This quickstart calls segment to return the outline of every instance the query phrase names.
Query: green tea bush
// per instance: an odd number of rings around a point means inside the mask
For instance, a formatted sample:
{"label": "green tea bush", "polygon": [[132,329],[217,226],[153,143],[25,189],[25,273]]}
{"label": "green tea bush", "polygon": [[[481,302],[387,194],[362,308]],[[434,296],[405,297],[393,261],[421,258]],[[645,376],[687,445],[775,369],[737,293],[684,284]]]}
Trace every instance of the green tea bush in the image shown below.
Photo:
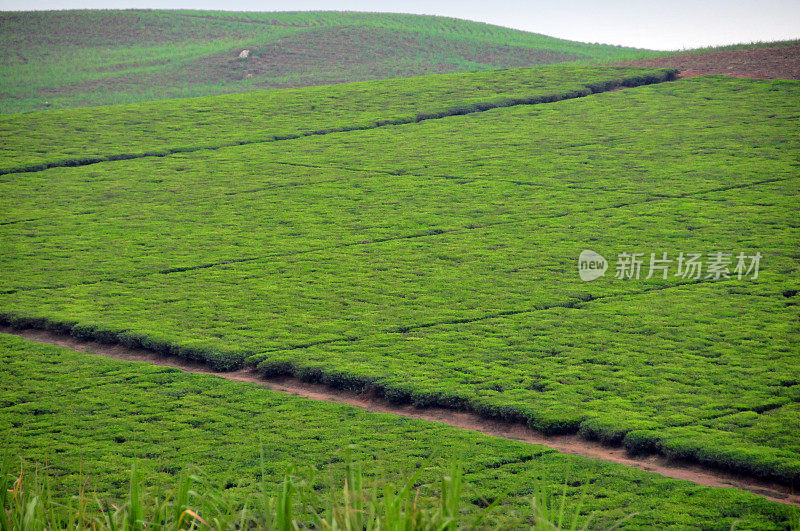
{"label": "green tea bush", "polygon": [[645,430],[633,430],[626,433],[622,441],[626,450],[633,455],[647,455],[657,453],[660,448],[660,441],[658,437],[658,433]]}

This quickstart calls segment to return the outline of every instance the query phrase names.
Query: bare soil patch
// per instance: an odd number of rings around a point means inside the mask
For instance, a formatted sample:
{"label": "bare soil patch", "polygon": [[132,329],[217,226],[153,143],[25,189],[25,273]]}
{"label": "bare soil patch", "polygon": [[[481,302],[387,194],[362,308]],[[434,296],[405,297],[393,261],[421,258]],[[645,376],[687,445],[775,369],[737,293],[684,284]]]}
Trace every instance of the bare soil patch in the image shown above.
{"label": "bare soil patch", "polygon": [[624,62],[619,64],[625,66],[638,66],[664,68],[678,68],[681,72],[681,77],[690,77],[702,75],[725,75],[733,77],[764,79],[800,79],[800,44],[792,44],[755,48],[689,53],[650,59]]}
{"label": "bare soil patch", "polygon": [[210,374],[233,381],[259,384],[270,390],[316,400],[348,404],[368,411],[398,415],[405,417],[441,423],[455,427],[479,432],[492,436],[546,446],[564,453],[602,460],[636,468],[668,477],[692,482],[703,486],[735,488],[748,491],[780,503],[800,506],[800,494],[788,486],[685,462],[670,460],[660,456],[631,456],[621,447],[611,447],[573,435],[546,436],[523,425],[487,419],[472,413],[439,408],[421,408],[411,405],[398,405],[369,393],[359,394],[338,390],[319,384],[310,384],[294,378],[265,378],[251,368],[228,372],[217,372],[203,364],[142,349],[132,349],[119,345],[110,345],[76,339],[72,336],[34,329],[19,330],[8,327],[0,327],[0,333],[13,334],[35,342],[57,345],[77,351],[126,361],[143,362],[174,368],[193,373]]}

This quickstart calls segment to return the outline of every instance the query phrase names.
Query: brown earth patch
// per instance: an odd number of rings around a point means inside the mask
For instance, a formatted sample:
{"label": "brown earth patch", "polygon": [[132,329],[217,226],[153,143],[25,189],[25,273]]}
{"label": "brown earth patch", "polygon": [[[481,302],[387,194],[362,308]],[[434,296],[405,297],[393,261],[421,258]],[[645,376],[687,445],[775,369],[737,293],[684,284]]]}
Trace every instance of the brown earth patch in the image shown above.
{"label": "brown earth patch", "polygon": [[662,68],[678,68],[681,72],[681,77],[690,77],[702,75],[724,75],[734,77],[764,79],[800,79],[800,42],[764,47],[689,53],[642,60],[622,62],[618,64],[625,66],[638,66]]}
{"label": "brown earth patch", "polygon": [[347,404],[369,411],[440,423],[493,436],[549,447],[564,453],[602,460],[636,468],[671,478],[688,481],[704,486],[742,489],[779,503],[800,506],[800,495],[792,487],[751,477],[658,456],[630,456],[623,448],[606,446],[598,442],[586,440],[576,435],[547,436],[524,425],[488,419],[472,413],[439,408],[422,408],[411,405],[394,404],[369,392],[360,394],[339,390],[319,384],[312,384],[293,378],[265,378],[252,368],[228,372],[217,372],[203,364],[142,349],[132,349],[119,345],[110,345],[77,339],[68,335],[33,329],[21,330],[0,326],[0,333],[13,334],[35,342],[55,345],[81,352],[125,361],[144,362],[162,366],[177,368],[186,372],[208,374],[234,381],[259,384],[270,390],[316,400]]}
{"label": "brown earth patch", "polygon": [[263,80],[264,85],[275,88],[299,86],[466,71],[464,62],[477,63],[492,68],[506,68],[545,65],[581,59],[578,55],[512,46],[477,44],[455,41],[442,37],[421,36],[415,33],[380,29],[342,26],[333,28],[310,29],[265,45],[250,49],[250,58],[238,59],[238,50],[201,59],[188,67],[197,77]]}

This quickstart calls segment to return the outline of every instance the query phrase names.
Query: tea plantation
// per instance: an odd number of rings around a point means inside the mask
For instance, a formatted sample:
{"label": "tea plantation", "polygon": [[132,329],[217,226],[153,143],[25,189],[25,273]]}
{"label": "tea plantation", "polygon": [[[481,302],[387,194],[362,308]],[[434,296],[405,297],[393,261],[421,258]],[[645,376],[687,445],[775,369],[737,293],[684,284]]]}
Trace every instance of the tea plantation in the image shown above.
{"label": "tea plantation", "polygon": [[[200,99],[2,117],[2,135],[12,139],[0,179],[0,322],[21,328],[33,327],[200,360],[222,371],[251,365],[267,376],[289,375],[341,389],[369,391],[401,404],[436,405],[518,422],[550,434],[573,434],[625,447],[631,454],[656,454],[791,485],[800,482],[800,410],[798,224],[800,82],[707,77],[673,80],[673,72],[570,67],[547,67]],[[124,463],[116,454],[147,459],[154,472],[166,451],[173,466],[195,462],[180,448],[198,444],[209,473],[246,490],[261,440],[282,467],[294,455],[322,467],[341,446],[352,444],[391,475],[415,467],[445,443],[461,454],[477,489],[486,493],[513,489],[512,504],[524,504],[526,478],[536,475],[552,486],[563,480],[565,464],[589,478],[573,488],[610,522],[627,511],[638,513],[634,526],[729,527],[734,516],[750,527],[784,526],[785,510],[737,491],[710,491],[637,472],[455,430],[275,395],[251,386],[92,358],[3,338],[7,371],[34,375],[29,383],[2,373],[9,396],[0,415],[8,445],[28,459],[43,460],[61,437],[78,437],[70,407],[94,412],[90,451],[101,490],[119,490]],[[579,277],[578,256],[587,248],[609,259],[605,275],[589,283]],[[55,466],[74,480],[81,459],[75,446]],[[108,430],[136,433],[140,444],[116,443]],[[66,403],[33,391],[54,386],[64,389]],[[642,259],[639,272],[621,267],[632,253]],[[685,260],[696,253],[704,269],[690,271]],[[534,451],[536,460],[500,457]],[[596,85],[630,87],[603,94]],[[96,415],[126,419],[131,412],[130,427]],[[21,422],[34,409],[41,423]]]}

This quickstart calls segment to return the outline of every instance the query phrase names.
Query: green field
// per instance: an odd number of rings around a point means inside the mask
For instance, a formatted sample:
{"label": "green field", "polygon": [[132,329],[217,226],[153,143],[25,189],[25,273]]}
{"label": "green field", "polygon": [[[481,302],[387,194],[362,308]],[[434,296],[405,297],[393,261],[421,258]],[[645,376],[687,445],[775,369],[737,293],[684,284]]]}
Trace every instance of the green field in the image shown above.
{"label": "green field", "polygon": [[[253,49],[253,60],[264,60],[273,48],[349,34],[353,39],[412,33],[425,49],[458,49],[508,45],[508,58],[524,49],[571,61],[622,59],[634,51],[574,43],[473,23],[428,17],[325,13],[281,14],[132,11],[3,15],[2,111],[32,110],[56,80],[73,88],[53,98],[53,108],[124,101],[119,105],[0,115],[0,325],[46,329],[84,339],[147,349],[208,364],[219,371],[251,366],[267,377],[286,376],[419,406],[438,406],[527,425],[546,434],[570,434],[624,448],[632,455],[656,455],[791,486],[800,485],[800,321],[799,82],[705,76],[675,80],[675,71],[570,64],[438,75],[224,95],[215,94],[311,83],[288,76],[285,84],[267,71],[243,81],[238,49]],[[470,486],[463,498],[470,514],[507,490],[509,496],[492,519],[500,527],[524,517],[536,485],[557,493],[566,484],[570,505],[608,525],[634,513],[626,528],[786,529],[791,510],[740,490],[704,488],[627,468],[439,425],[286,396],[248,385],[141,364],[112,361],[0,335],[0,442],[6,457],[44,466],[61,494],[75,492],[87,475],[100,496],[122,498],[134,461],[151,484],[170,482],[182,469],[196,467],[235,499],[243,500],[257,488],[262,449],[270,460],[266,479],[275,493],[290,464],[304,463],[343,479],[345,447],[351,447],[372,478],[399,485],[416,469],[426,484],[436,480],[454,455],[462,462]],[[411,55],[407,65],[394,56],[364,60],[337,80],[311,69],[315,82],[535,64],[456,61]],[[608,258],[608,272],[591,283],[580,279],[578,257],[586,249]],[[186,79],[199,63],[227,54],[212,88]],[[623,253],[639,253],[642,275],[617,275]],[[695,253],[704,263],[701,273],[680,274],[678,261]],[[647,275],[651,261],[668,256],[668,273]],[[182,88],[156,83],[158,94],[135,88],[167,76]],[[85,83],[130,79],[107,93]],[[375,66],[384,60],[410,69],[387,74]],[[136,103],[143,100],[193,95],[204,97]],[[81,31],[89,23],[108,34]],[[715,275],[713,259],[727,259]]]}
{"label": "green field", "polygon": [[[8,322],[71,331],[72,335],[152,348],[230,368],[252,363],[268,374],[290,374],[344,388],[374,387],[391,399],[472,409],[490,416],[520,420],[546,432],[582,434],[626,445],[632,451],[659,452],[783,481],[800,479],[800,454],[796,442],[800,373],[796,360],[797,224],[797,140],[793,134],[800,84],[791,82],[697,78],[540,105],[527,105],[387,127],[5,176],[1,186],[8,203],[3,213],[2,307]],[[677,277],[625,280],[608,277],[587,285],[578,278],[575,260],[585,247],[610,257],[623,252],[660,253],[762,253],[760,278],[697,279]]]}
{"label": "green field", "polygon": [[617,465],[561,454],[551,449],[490,437],[459,429],[270,392],[255,386],[143,364],[103,359],[55,347],[36,345],[12,336],[0,335],[2,409],[0,445],[22,451],[27,459],[49,464],[45,472],[56,479],[59,490],[76,493],[88,477],[88,489],[124,498],[132,462],[154,484],[171,482],[183,470],[202,474],[208,484],[224,489],[231,498],[240,500],[259,487],[263,454],[269,488],[277,492],[277,482],[292,466],[320,470],[313,488],[323,493],[345,473],[347,447],[366,473],[381,485],[399,483],[418,470],[421,484],[433,484],[452,457],[460,457],[469,487],[463,494],[463,506],[473,513],[505,492],[508,496],[485,523],[500,527],[526,517],[531,496],[538,487],[567,495],[569,511],[580,510],[582,522],[594,513],[593,526],[611,525],[626,517],[627,526],[725,528],[780,529],[788,524],[794,510],[733,489],[705,488]]}
{"label": "green field", "polygon": [[[650,57],[654,52],[614,46],[579,43],[470,21],[430,16],[340,12],[248,13],[201,11],[111,10],[101,11],[0,12],[0,113],[7,113],[136,102],[172,98],[247,92],[257,90],[514,67],[527,67],[566,62],[590,62]],[[237,57],[244,48],[251,52],[247,60]]]}

